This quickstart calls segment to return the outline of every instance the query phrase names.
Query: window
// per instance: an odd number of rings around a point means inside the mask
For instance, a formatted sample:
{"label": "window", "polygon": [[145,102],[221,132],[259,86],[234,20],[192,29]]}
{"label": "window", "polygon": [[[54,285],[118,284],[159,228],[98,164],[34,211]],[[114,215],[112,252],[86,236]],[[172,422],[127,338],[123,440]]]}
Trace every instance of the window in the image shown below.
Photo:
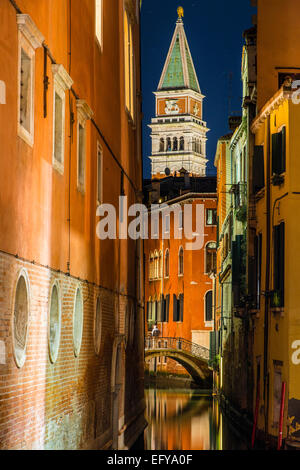
{"label": "window", "polygon": [[213,315],[212,296],[212,291],[208,291],[205,296],[205,322],[208,323],[212,322],[213,320]]}
{"label": "window", "polygon": [[273,287],[274,291],[273,295],[272,304],[273,307],[284,307],[284,295],[285,273],[285,224],[283,221],[281,224],[274,227],[274,244],[273,242],[274,250],[273,257],[274,261],[273,278]]}
{"label": "window", "polygon": [[160,141],[160,150],[158,151],[163,152],[164,152],[165,143],[163,138],[161,138]]}
{"label": "window", "polygon": [[256,309],[260,309],[260,305],[261,285],[261,277],[262,255],[262,234],[259,234],[259,235],[255,237],[255,259],[256,267],[255,284],[256,282],[255,289],[255,298],[256,296],[255,303],[255,307]]}
{"label": "window", "polygon": [[264,147],[262,146],[255,146],[254,149],[253,162],[252,175],[253,193],[255,194],[261,190],[265,186],[264,169]]}
{"label": "window", "polygon": [[163,255],[161,251],[160,251],[159,255],[158,264],[158,277],[161,278],[163,277]]}
{"label": "window", "polygon": [[173,142],[173,151],[177,151],[178,149],[178,141],[177,137],[174,137]]}
{"label": "window", "polygon": [[103,199],[102,189],[103,185],[102,184],[102,164],[103,154],[102,149],[98,141],[97,148],[97,204],[102,204],[102,197]]}
{"label": "window", "polygon": [[77,189],[83,193],[85,192],[85,182],[86,160],[86,123],[89,118],[90,120],[93,114],[92,111],[84,100],[77,100],[76,104],[77,110],[77,118],[78,122],[77,127]]}
{"label": "window", "polygon": [[34,142],[34,94],[35,72],[35,49],[42,46],[44,39],[42,35],[28,14],[19,14],[17,17],[17,21],[19,33],[19,60],[18,83],[19,92],[18,95],[18,135],[28,144],[32,146]]}
{"label": "window", "polygon": [[32,73],[33,65],[31,58],[28,56],[22,48],[21,51],[21,60],[20,93],[20,123],[29,134],[31,131],[32,105],[32,86],[31,86],[33,79]]}
{"label": "window", "polygon": [[49,329],[49,351],[50,360],[53,364],[56,362],[58,355],[60,341],[61,323],[61,306],[59,285],[57,281],[52,285],[50,299]]}
{"label": "window", "polygon": [[167,140],[167,151],[171,151],[172,149],[171,142],[171,138],[168,137]]}
{"label": "window", "polygon": [[30,290],[28,277],[26,272],[23,268],[19,274],[17,281],[15,292],[13,311],[13,336],[14,356],[16,364],[20,369],[24,365],[26,357],[26,350],[28,333],[29,313],[30,308],[29,295]]}
{"label": "window", "polygon": [[185,147],[184,137],[181,137],[180,140],[180,151],[184,151]]}
{"label": "window", "polygon": [[211,225],[216,226],[217,224],[217,209],[207,209],[206,212],[206,225]]}
{"label": "window", "polygon": [[205,252],[205,258],[206,262],[205,271],[206,274],[211,274],[212,272],[216,272],[216,244],[215,242],[211,242],[206,245]]}
{"label": "window", "polygon": [[55,91],[54,112],[54,159],[59,165],[63,165],[64,139],[64,99]]}
{"label": "window", "polygon": [[181,231],[183,228],[183,210],[180,210],[179,215],[179,227],[178,227]]}
{"label": "window", "polygon": [[170,233],[170,214],[166,214],[168,215],[165,215],[165,233]]}
{"label": "window", "polygon": [[124,16],[124,37],[125,75],[125,100],[126,108],[130,115],[133,120],[134,118],[134,89],[135,85],[134,80],[134,64],[133,41],[133,34],[131,20],[128,12],[125,9]]}
{"label": "window", "polygon": [[152,280],[154,277],[154,258],[153,253],[150,253],[149,262],[149,280]]}
{"label": "window", "polygon": [[283,127],[281,132],[272,135],[272,174],[279,175],[285,172],[286,168],[286,129],[287,128]]}
{"label": "window", "polygon": [[78,187],[79,188],[83,191],[84,191],[85,181],[85,130],[83,126],[79,123],[78,126],[78,173],[77,177]]}
{"label": "window", "polygon": [[153,279],[157,279],[158,275],[158,253],[156,252],[154,253],[153,274]]}
{"label": "window", "polygon": [[184,252],[182,246],[179,251],[179,264],[178,275],[180,276],[184,274]]}
{"label": "window", "polygon": [[80,352],[82,339],[83,327],[83,301],[81,289],[78,287],[76,291],[74,306],[73,319],[73,337],[74,353],[75,357],[78,357]]}
{"label": "window", "polygon": [[170,261],[170,258],[169,251],[167,248],[165,255],[165,278],[169,278]]}
{"label": "window", "polygon": [[102,307],[100,297],[97,297],[96,304],[95,316],[94,321],[94,346],[96,355],[99,355],[101,347],[101,343],[102,323]]}
{"label": "window", "polygon": [[184,294],[180,294],[178,298],[177,298],[176,294],[173,294],[173,321],[176,322],[183,322],[184,301]]}
{"label": "window", "polygon": [[64,168],[64,158],[65,136],[65,91],[71,87],[73,82],[72,80],[62,65],[53,64],[52,67],[54,87],[53,88],[54,95],[53,96],[53,159],[52,157],[53,166],[59,173],[63,174]]}
{"label": "window", "polygon": [[103,0],[95,0],[95,31],[97,40],[100,47],[101,48],[102,48],[103,36]]}

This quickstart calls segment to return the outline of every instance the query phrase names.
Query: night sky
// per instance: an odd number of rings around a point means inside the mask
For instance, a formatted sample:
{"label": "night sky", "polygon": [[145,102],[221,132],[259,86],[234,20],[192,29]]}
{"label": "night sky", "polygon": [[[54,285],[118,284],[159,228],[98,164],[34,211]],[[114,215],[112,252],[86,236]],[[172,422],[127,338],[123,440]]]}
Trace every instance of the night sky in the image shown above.
{"label": "night sky", "polygon": [[143,109],[144,118],[143,125],[143,143],[144,177],[150,177],[150,161],[148,157],[151,153],[150,129],[147,127],[155,113],[155,98],[153,93],[157,88],[174,31],[177,18],[177,7],[180,5],[184,7],[185,14],[183,19],[186,33],[197,74],[202,94],[205,94],[203,120],[206,121],[209,129],[207,146],[208,172],[214,171],[213,163],[215,155],[217,139],[228,132],[228,115],[241,113],[241,97],[242,93],[241,76],[241,58],[243,42],[242,32],[252,26],[252,17],[256,12],[248,0],[142,0],[142,75]]}

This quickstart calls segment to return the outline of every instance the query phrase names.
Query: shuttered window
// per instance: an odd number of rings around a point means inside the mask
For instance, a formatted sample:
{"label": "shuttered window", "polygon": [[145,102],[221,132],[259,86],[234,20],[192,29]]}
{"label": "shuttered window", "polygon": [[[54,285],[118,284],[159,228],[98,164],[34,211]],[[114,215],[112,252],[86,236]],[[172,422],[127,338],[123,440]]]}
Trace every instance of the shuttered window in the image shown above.
{"label": "shuttered window", "polygon": [[178,322],[178,313],[179,315],[178,308],[178,300],[176,295],[174,293],[173,295],[173,320],[174,322]]}
{"label": "shuttered window", "polygon": [[282,131],[278,133],[272,134],[272,174],[276,174],[279,175],[285,172],[286,168],[286,129],[287,128],[283,127]]}
{"label": "shuttered window", "polygon": [[253,182],[253,193],[255,194],[261,190],[265,185],[264,166],[264,147],[262,146],[255,146],[254,148],[253,165],[253,174],[252,178]]}
{"label": "shuttered window", "polygon": [[184,305],[184,294],[180,294],[179,297],[179,321],[183,322]]}
{"label": "shuttered window", "polygon": [[164,320],[165,322],[169,322],[169,313],[170,299],[170,295],[168,294],[165,299],[165,311]]}
{"label": "shuttered window", "polygon": [[281,224],[274,227],[274,271],[273,275],[274,291],[272,303],[273,307],[284,307],[284,288],[285,254],[285,224],[283,221]]}
{"label": "shuttered window", "polygon": [[184,305],[184,294],[180,294],[178,299],[174,293],[173,295],[173,321],[176,322],[181,322],[183,321]]}

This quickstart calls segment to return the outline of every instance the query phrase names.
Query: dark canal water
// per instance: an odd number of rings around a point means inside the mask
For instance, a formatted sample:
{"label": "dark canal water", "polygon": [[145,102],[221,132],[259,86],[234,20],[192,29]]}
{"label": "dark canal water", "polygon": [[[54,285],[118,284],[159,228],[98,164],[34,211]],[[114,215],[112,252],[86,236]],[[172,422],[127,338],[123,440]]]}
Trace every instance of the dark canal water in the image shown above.
{"label": "dark canal water", "polygon": [[148,426],[145,432],[145,450],[246,450],[247,446],[228,420],[222,413],[217,400],[206,394],[201,394],[201,391],[189,390],[169,390],[147,389],[145,392],[147,407],[146,417],[148,422]]}

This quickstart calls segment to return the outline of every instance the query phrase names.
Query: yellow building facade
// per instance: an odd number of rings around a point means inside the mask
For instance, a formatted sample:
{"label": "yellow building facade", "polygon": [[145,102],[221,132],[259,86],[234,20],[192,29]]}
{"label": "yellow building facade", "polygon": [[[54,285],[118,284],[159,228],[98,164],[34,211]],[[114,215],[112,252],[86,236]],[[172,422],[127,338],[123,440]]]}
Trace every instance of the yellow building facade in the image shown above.
{"label": "yellow building facade", "polygon": [[256,118],[251,129],[255,136],[254,167],[253,182],[253,193],[255,198],[256,216],[256,287],[257,309],[253,311],[254,325],[254,380],[260,403],[258,410],[258,429],[273,437],[278,437],[281,409],[284,413],[283,438],[293,441],[300,441],[300,334],[299,295],[297,284],[300,256],[297,246],[300,234],[299,222],[297,215],[299,204],[299,186],[300,164],[299,160],[300,142],[299,124],[300,120],[300,106],[296,102],[297,92],[285,85],[266,104]]}

